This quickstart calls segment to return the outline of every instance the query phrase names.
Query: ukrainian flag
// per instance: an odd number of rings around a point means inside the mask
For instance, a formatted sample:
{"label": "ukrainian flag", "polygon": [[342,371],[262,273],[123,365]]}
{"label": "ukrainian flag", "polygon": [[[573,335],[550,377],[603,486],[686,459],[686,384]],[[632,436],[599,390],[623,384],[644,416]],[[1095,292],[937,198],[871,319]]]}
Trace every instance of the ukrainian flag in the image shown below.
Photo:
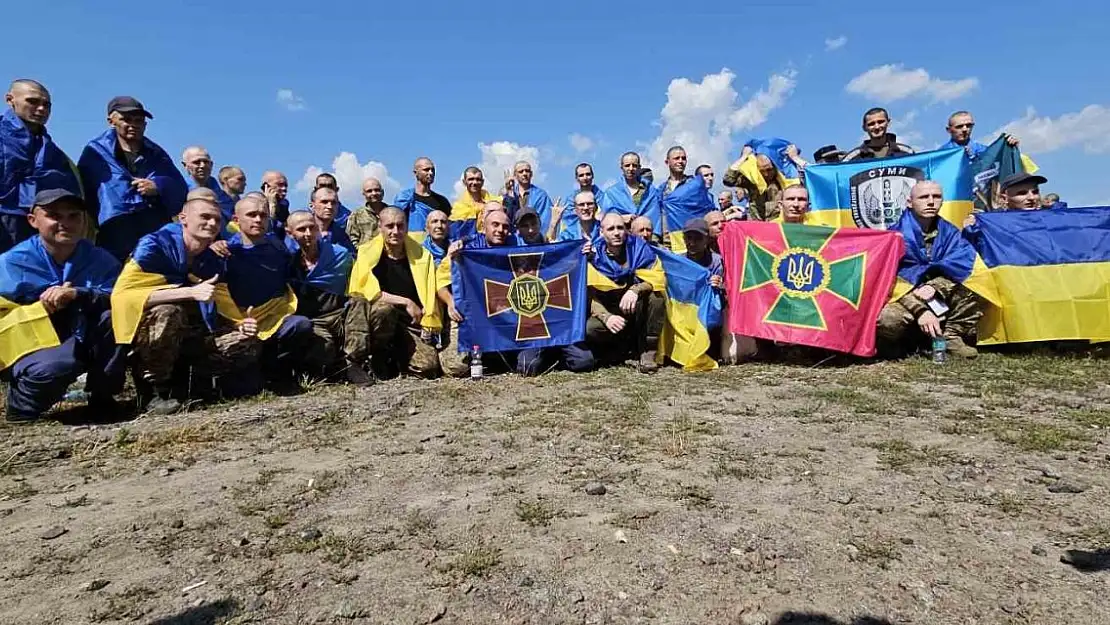
{"label": "ukrainian flag", "polygon": [[897,223],[906,206],[911,187],[919,180],[932,180],[942,184],[945,200],[939,215],[959,227],[972,210],[974,191],[970,162],[963,148],[953,148],[896,157],[834,164],[809,165],[805,171],[805,180],[810,200],[810,212],[805,223],[836,227],[853,226],[886,229]]}
{"label": "ukrainian flag", "polygon": [[979,326],[979,343],[991,344],[1074,339],[1101,341],[1110,339],[1110,206],[1059,210],[1003,211],[978,214],[976,223],[965,231],[992,274],[1000,301],[997,306],[987,305]]}

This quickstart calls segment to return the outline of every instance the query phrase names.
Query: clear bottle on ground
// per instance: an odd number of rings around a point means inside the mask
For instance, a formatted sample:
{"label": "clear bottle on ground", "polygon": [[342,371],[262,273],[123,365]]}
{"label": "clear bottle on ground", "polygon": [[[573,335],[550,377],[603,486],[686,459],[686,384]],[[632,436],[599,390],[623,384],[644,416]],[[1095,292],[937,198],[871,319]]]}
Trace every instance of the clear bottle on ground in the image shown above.
{"label": "clear bottle on ground", "polygon": [[937,364],[942,364],[946,362],[947,346],[947,340],[942,336],[932,338],[932,361]]}
{"label": "clear bottle on ground", "polygon": [[470,378],[473,380],[483,380],[484,374],[481,351],[479,345],[473,345],[470,355]]}

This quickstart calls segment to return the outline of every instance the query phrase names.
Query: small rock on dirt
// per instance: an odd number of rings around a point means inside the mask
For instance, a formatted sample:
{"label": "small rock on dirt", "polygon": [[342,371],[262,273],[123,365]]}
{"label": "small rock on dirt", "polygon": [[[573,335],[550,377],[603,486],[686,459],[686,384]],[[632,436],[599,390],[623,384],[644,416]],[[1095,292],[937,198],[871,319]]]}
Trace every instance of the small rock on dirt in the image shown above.
{"label": "small rock on dirt", "polygon": [[1087,486],[1076,482],[1066,481],[1060,481],[1049,486],[1047,490],[1051,493],[1062,494],[1076,494],[1084,492],[1087,490]]}
{"label": "small rock on dirt", "polygon": [[583,603],[585,600],[584,594],[580,591],[571,591],[569,598],[570,603],[573,604]]}
{"label": "small rock on dirt", "polygon": [[585,488],[585,492],[589,495],[603,495],[607,493],[607,487],[603,484],[599,482],[589,482]]}
{"label": "small rock on dirt", "polygon": [[81,585],[81,590],[85,592],[94,592],[104,588],[110,584],[110,580],[100,579],[93,579]]}
{"label": "small rock on dirt", "polygon": [[445,604],[437,604],[426,616],[422,622],[426,624],[435,623],[444,617],[447,611],[447,608]]}
{"label": "small rock on dirt", "polygon": [[176,519],[170,522],[170,527],[173,529],[179,529],[183,527],[184,523],[182,519]]}
{"label": "small rock on dirt", "polygon": [[303,541],[314,541],[320,539],[322,536],[322,532],[315,528],[310,527],[302,530],[298,533],[298,537]]}
{"label": "small rock on dirt", "polygon": [[741,625],[768,625],[770,621],[768,616],[766,614],[759,612],[754,613],[743,614],[740,619]]}
{"label": "small rock on dirt", "polygon": [[1047,556],[1047,550],[1045,546],[1041,544],[1036,544],[1031,548],[1031,553],[1038,556]]}
{"label": "small rock on dirt", "polygon": [[844,505],[848,505],[854,501],[854,495],[850,493],[846,492],[840,492],[835,495],[833,500],[838,503]]}
{"label": "small rock on dirt", "polygon": [[621,543],[627,543],[628,539],[624,531],[619,529],[614,532],[614,540]]}
{"label": "small rock on dirt", "polygon": [[333,613],[335,617],[343,619],[354,619],[363,617],[365,615],[365,611],[348,601],[343,601]]}
{"label": "small rock on dirt", "polygon": [[56,526],[49,528],[39,535],[42,540],[51,540],[59,537],[68,532],[66,528],[59,526]]}
{"label": "small rock on dirt", "polygon": [[1052,479],[1059,479],[1063,476],[1059,471],[1052,467],[1047,465],[1041,468],[1041,473],[1044,477]]}

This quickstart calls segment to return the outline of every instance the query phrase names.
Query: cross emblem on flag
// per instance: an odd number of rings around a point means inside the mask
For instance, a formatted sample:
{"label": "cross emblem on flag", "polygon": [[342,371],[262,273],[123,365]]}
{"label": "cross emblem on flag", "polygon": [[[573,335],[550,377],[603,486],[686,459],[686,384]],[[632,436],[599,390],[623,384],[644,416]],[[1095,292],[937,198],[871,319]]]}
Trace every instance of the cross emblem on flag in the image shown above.
{"label": "cross emblem on flag", "polygon": [[550,308],[568,311],[573,310],[570,277],[567,273],[546,281],[538,276],[544,253],[508,254],[513,278],[508,284],[487,278],[483,280],[487,318],[507,314],[517,315],[516,341],[551,338],[544,312]]}

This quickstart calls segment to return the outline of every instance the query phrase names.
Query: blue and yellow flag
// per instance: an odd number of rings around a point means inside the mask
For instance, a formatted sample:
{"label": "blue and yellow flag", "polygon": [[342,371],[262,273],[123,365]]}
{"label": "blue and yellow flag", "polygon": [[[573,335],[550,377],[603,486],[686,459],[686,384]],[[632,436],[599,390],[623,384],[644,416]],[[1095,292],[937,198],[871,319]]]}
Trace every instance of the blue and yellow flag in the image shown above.
{"label": "blue and yellow flag", "polygon": [[919,181],[928,179],[938,182],[942,187],[945,200],[939,215],[958,227],[972,210],[973,180],[967,155],[961,147],[882,159],[812,165],[806,168],[805,179],[811,206],[806,223],[836,227],[853,226],[884,230],[897,223],[907,205],[911,188]]}
{"label": "blue and yellow flag", "polygon": [[682,256],[660,249],[657,252],[665,276],[666,288],[666,312],[667,322],[661,337],[658,351],[680,365],[686,370],[711,370],[717,367],[716,361],[707,355],[710,344],[710,329],[720,327],[722,323],[722,299],[709,282],[710,270]]}
{"label": "blue and yellow flag", "polygon": [[[73,253],[62,266],[57,265],[43,246],[41,238],[37,235],[20,243],[0,256],[0,370],[6,369],[25,355],[60,344],[60,338],[48,313],[38,298],[50,287],[68,284],[74,288],[102,295],[109,293],[120,271],[120,265],[111,255],[86,240],[79,241]],[[62,330],[82,336],[84,315],[70,315],[75,327]],[[80,300],[70,305],[81,307]]]}
{"label": "blue and yellow flag", "polygon": [[653,291],[666,297],[666,320],[656,359],[661,362],[668,357],[686,370],[707,370],[716,368],[716,362],[706,355],[709,345],[709,329],[721,324],[721,302],[709,283],[709,270],[681,256],[648,244],[638,237],[629,237],[625,244],[625,264],[619,265],[603,251],[604,242],[599,241],[588,271],[588,285],[603,292],[627,287],[640,282],[652,284]]}
{"label": "blue and yellow flag", "polygon": [[527,246],[466,247],[453,265],[453,296],[464,319],[459,328],[459,350],[464,351],[477,344],[484,351],[496,352],[572,344],[583,340],[589,306],[586,298],[587,264],[580,241]]}
{"label": "blue and yellow flag", "polygon": [[964,230],[993,276],[999,299],[998,305],[986,306],[979,327],[979,343],[990,344],[1073,339],[1100,341],[1110,339],[1110,242],[1110,206],[1061,210],[1002,211],[978,214],[976,224]]}

